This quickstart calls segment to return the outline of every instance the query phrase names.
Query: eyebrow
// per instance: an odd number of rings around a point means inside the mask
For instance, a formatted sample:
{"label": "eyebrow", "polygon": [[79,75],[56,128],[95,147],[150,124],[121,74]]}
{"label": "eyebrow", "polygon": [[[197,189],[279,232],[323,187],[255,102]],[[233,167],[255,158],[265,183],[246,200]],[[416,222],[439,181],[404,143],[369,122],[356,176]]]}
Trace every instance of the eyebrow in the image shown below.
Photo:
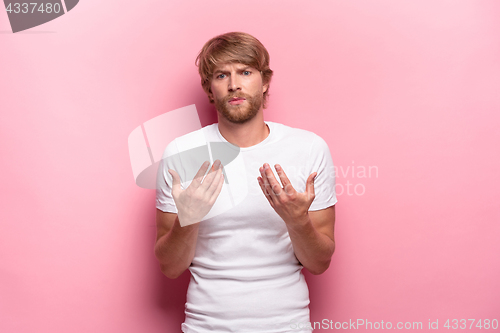
{"label": "eyebrow", "polygon": [[[221,73],[222,74],[228,73],[230,72],[226,70],[226,71],[219,69],[218,69],[213,72],[213,75]],[[246,66],[239,69],[237,70],[240,71],[245,71],[249,69],[253,69],[252,68],[251,66]]]}

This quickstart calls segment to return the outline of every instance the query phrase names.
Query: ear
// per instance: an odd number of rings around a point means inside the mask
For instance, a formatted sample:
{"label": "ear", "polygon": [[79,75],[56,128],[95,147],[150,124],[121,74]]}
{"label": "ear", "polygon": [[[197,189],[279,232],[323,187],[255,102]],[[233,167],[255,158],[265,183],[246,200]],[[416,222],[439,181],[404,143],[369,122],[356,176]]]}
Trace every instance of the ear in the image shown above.
{"label": "ear", "polygon": [[264,84],[263,87],[263,93],[264,93],[268,90],[269,86],[269,84]]}
{"label": "ear", "polygon": [[[268,90],[269,86],[269,82],[265,84],[263,84],[263,93],[264,93]],[[264,78],[263,73],[264,72],[260,71],[261,77],[264,82]]]}

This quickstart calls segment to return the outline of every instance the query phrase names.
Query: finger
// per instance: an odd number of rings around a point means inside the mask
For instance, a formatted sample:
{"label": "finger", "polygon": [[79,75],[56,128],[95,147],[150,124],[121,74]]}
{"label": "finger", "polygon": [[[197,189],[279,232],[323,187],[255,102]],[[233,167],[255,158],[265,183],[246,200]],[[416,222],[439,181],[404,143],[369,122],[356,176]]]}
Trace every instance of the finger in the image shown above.
{"label": "finger", "polygon": [[279,164],[276,164],[275,167],[276,170],[284,189],[286,194],[291,195],[296,192],[286,174],[282,168]]}
{"label": "finger", "polygon": [[261,176],[259,183],[260,182],[261,182],[263,187],[264,193],[266,196],[271,194],[269,190],[270,190],[270,185],[266,175],[264,171],[264,167],[260,167],[259,169]]}
{"label": "finger", "polygon": [[274,204],[270,194],[269,195],[268,191],[267,191],[262,178],[260,177],[257,178],[260,187],[266,198],[269,202],[272,207],[274,208]]}
{"label": "finger", "polygon": [[172,177],[172,192],[176,192],[180,190],[181,190],[180,182],[180,178],[176,171],[172,169],[167,170]]}
{"label": "finger", "polygon": [[220,175],[219,173],[220,180],[217,182],[213,182],[218,184],[217,185],[216,188],[213,192],[210,198],[210,203],[213,204],[214,204],[216,200],[220,193],[224,183],[224,176],[222,173],[222,167],[220,170]]}
{"label": "finger", "polygon": [[216,174],[219,172],[219,169],[221,173],[222,172],[222,168],[223,166],[221,165],[219,160],[216,160],[213,165],[211,170],[207,175],[203,181],[203,182],[201,186],[206,192],[210,187],[215,179],[219,179],[216,177],[221,177]]}
{"label": "finger", "polygon": [[282,190],[281,186],[277,180],[276,179],[270,167],[267,163],[265,163],[263,172],[265,176],[265,178],[263,175],[264,183],[266,183],[266,179],[269,185],[270,193],[271,195],[275,194],[276,195],[281,195]]}
{"label": "finger", "polygon": [[210,162],[209,161],[205,161],[200,168],[194,178],[192,184],[195,184],[196,187],[200,186],[202,180],[210,164]]}
{"label": "finger", "polygon": [[315,199],[314,198],[315,194],[314,185],[314,181],[317,175],[317,172],[315,172],[309,176],[306,185],[306,191],[308,195],[308,199],[311,198]]}
{"label": "finger", "polygon": [[215,160],[211,168],[210,172],[212,172],[217,171],[220,165],[221,165],[221,161],[218,159],[216,160]]}
{"label": "finger", "polygon": [[272,188],[266,175],[264,170],[262,170],[262,177],[258,177],[260,178],[259,182],[261,186],[261,188],[264,193],[270,204],[274,209],[276,202],[277,200],[278,202],[278,196]]}
{"label": "finger", "polygon": [[258,182],[261,189],[263,193],[267,198],[270,194],[267,192],[266,187],[262,178],[263,177],[257,177]]}
{"label": "finger", "polygon": [[222,173],[222,166],[220,166],[217,170],[210,175],[213,179],[207,181],[208,176],[206,177],[204,183],[201,185],[204,186],[206,182],[207,183],[207,187],[205,193],[206,197],[210,198],[214,195],[213,194],[217,189],[221,180],[221,178],[223,182],[223,177],[221,177]]}

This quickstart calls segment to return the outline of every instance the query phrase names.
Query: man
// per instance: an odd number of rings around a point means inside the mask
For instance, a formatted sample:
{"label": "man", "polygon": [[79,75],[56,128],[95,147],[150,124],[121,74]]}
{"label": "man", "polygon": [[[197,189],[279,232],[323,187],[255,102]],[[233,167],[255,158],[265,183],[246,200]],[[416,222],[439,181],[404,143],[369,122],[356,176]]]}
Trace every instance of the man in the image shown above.
{"label": "man", "polygon": [[222,166],[217,159],[207,174],[210,164],[196,165],[197,174],[185,189],[180,188],[188,162],[180,163],[166,162],[159,167],[157,191],[157,241],[154,249],[162,271],[168,278],[176,278],[188,268],[191,273],[185,312],[187,316],[181,330],[186,333],[215,332],[295,332],[309,323],[309,292],[301,270],[304,266],[313,274],[322,274],[328,267],[335,248],[334,236],[335,206],[334,178],[333,165],[327,143],[314,133],[263,120],[263,113],[273,72],[269,67],[269,53],[256,38],[244,33],[232,32],[215,37],[206,43],[197,58],[202,85],[211,103],[215,104],[219,121],[173,141],[166,149],[164,158],[178,153],[180,144],[200,135],[208,142],[221,142],[233,147],[239,147],[238,157],[246,165],[236,170],[240,176],[228,179],[231,186],[238,180],[242,186],[232,190],[232,194],[247,191],[245,198],[233,208],[202,221],[229,186],[224,171],[232,165]]}

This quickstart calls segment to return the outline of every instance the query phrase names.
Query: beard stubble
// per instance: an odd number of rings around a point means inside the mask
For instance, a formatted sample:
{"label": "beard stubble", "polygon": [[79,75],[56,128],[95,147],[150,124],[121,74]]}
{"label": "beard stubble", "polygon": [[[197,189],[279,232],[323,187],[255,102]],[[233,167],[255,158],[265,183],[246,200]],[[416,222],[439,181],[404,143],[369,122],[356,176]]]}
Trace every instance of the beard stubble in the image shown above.
{"label": "beard stubble", "polygon": [[[239,124],[244,123],[252,119],[256,116],[262,105],[263,100],[263,96],[262,91],[253,96],[241,93],[227,96],[221,99],[215,99],[215,106],[217,110],[224,118],[233,123]],[[246,99],[245,105],[238,105],[232,106],[227,102],[234,97],[241,97]]]}

